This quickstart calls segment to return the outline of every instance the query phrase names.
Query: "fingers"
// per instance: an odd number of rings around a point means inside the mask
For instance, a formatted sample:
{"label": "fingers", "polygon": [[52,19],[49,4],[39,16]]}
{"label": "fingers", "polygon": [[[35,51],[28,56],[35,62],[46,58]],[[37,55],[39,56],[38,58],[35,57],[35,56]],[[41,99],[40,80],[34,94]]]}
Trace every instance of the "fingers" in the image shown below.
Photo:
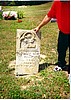
{"label": "fingers", "polygon": [[36,29],[33,29],[36,33],[40,30],[38,28],[34,28]]}
{"label": "fingers", "polygon": [[36,31],[36,28],[32,29],[35,31]]}
{"label": "fingers", "polygon": [[34,31],[37,33],[37,29],[35,27]]}

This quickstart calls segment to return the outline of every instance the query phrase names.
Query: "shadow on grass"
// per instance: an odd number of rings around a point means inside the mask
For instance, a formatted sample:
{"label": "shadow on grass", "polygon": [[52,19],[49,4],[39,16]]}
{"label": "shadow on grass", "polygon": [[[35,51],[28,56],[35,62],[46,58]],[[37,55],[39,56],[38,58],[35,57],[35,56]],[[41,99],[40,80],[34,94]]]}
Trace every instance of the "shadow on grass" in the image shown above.
{"label": "shadow on grass", "polygon": [[55,65],[56,64],[48,63],[42,63],[44,64],[39,64],[39,73],[42,69],[43,70],[51,65]]}
{"label": "shadow on grass", "polygon": [[[56,66],[58,66],[56,64],[48,63],[42,63],[44,64],[40,64],[39,67],[39,73],[42,69],[43,70],[51,65]],[[67,65],[61,70],[66,71],[68,72],[69,66],[70,65]]]}

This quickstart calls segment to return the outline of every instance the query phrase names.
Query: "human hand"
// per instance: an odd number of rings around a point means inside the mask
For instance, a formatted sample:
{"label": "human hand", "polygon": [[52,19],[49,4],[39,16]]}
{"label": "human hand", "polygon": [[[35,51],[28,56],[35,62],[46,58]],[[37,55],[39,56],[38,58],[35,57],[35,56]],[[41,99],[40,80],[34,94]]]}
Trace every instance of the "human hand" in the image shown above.
{"label": "human hand", "polygon": [[37,35],[41,40],[41,31],[38,31],[41,29],[37,27],[33,29],[32,29]]}
{"label": "human hand", "polygon": [[37,34],[39,30],[39,27],[35,27],[37,28],[33,29]]}

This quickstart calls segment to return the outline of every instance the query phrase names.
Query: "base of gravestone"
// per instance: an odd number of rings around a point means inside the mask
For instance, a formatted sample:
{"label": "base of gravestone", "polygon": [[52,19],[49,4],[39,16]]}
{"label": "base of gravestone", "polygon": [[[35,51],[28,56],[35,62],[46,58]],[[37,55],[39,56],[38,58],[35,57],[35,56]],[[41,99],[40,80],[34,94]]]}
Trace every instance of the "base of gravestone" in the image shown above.
{"label": "base of gravestone", "polygon": [[12,75],[16,75],[14,76],[18,78],[19,76],[20,78],[23,77],[28,77],[33,75],[33,76],[38,74],[40,71],[41,70],[46,69],[44,68],[48,67],[48,64],[46,62],[46,56],[42,54],[40,54],[40,58],[42,59],[39,63],[39,68],[38,73],[36,74],[15,74],[16,61],[17,60],[10,61],[9,64],[8,68],[9,68]]}

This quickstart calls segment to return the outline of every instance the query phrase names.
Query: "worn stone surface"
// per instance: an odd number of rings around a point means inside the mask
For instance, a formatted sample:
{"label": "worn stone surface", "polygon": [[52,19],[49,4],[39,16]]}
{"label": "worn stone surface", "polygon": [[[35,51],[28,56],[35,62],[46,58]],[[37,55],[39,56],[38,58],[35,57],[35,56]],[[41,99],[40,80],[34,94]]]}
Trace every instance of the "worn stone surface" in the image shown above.
{"label": "worn stone surface", "polygon": [[38,32],[36,35],[35,31],[31,30],[25,30],[17,29],[16,45],[16,61],[15,74],[18,75],[30,74],[34,74],[38,73],[39,62],[40,58],[40,36]]}

